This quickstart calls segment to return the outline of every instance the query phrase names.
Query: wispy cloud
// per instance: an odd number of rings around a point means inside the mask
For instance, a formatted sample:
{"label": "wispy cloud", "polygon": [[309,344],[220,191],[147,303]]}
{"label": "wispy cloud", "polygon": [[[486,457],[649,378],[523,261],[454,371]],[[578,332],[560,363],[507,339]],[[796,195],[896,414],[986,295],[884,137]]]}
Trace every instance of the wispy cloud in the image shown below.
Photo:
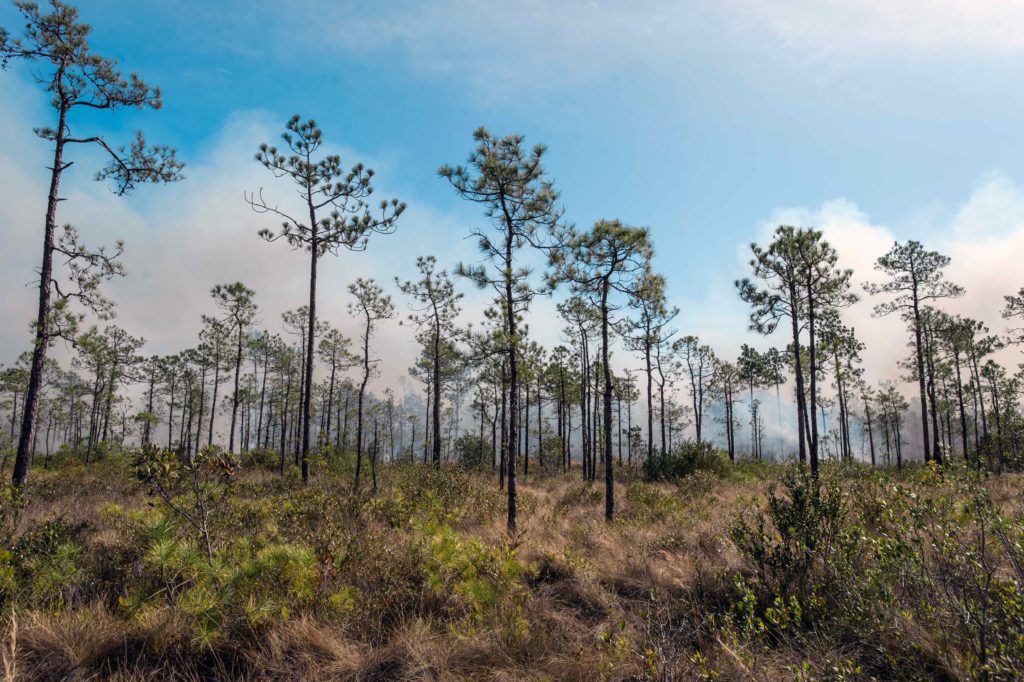
{"label": "wispy cloud", "polygon": [[916,51],[935,55],[949,50],[996,55],[1018,54],[1024,51],[1024,4],[1002,0],[727,0],[725,5],[753,32],[773,37],[789,49],[815,52],[820,54],[871,55],[879,50]]}
{"label": "wispy cloud", "polygon": [[799,59],[836,57],[873,59],[901,55],[960,57],[965,54],[1003,56],[1024,52],[1024,4],[995,0],[699,0],[692,2],[641,0],[630,3],[592,0],[489,2],[467,0],[437,0],[429,3],[411,2],[378,3],[372,6],[339,3],[326,7],[308,2],[277,25],[286,42],[304,36],[328,48],[366,56],[388,51],[402,52],[411,66],[420,71],[461,77],[486,90],[545,88],[620,72],[638,78],[653,72],[663,77],[691,57],[756,52],[790,55]]}

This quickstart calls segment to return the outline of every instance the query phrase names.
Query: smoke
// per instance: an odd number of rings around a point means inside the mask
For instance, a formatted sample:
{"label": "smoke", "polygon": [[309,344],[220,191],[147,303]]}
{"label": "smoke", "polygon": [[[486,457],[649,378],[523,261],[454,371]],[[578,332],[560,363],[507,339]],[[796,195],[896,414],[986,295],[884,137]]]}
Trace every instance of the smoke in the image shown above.
{"label": "smoke", "polygon": [[[126,239],[127,278],[111,282],[106,290],[119,306],[116,324],[147,339],[146,354],[168,354],[195,345],[202,313],[215,314],[208,290],[219,282],[241,281],[256,290],[264,327],[281,332],[280,314],[306,303],[308,255],[257,239],[256,232],[271,223],[251,211],[242,200],[242,191],[264,188],[268,197],[288,201],[292,189],[271,177],[251,158],[258,143],[277,139],[284,118],[266,111],[246,111],[232,115],[197,158],[188,159],[187,181],[166,187],[145,188],[132,197],[116,198],[90,179],[89,169],[99,166],[99,156],[81,155],[66,176],[59,219],[76,225],[90,246]],[[821,229],[840,254],[840,266],[854,269],[856,285],[880,278],[872,263],[896,241],[918,235],[927,246],[953,257],[947,277],[966,288],[966,296],[942,304],[947,310],[984,321],[994,332],[1003,330],[1002,297],[1024,284],[1016,273],[1024,257],[1024,187],[1003,173],[991,172],[965,191],[963,201],[949,209],[925,210],[900,225],[882,224],[851,199],[839,198],[814,207],[778,207],[750,229],[750,238],[764,244],[777,224],[812,225]],[[0,73],[0,88],[11,96],[0,114],[0,135],[7,141],[0,154],[5,200],[0,205],[4,239],[0,267],[10,292],[0,303],[6,326],[0,337],[0,356],[9,363],[30,346],[29,322],[34,314],[34,285],[46,190],[47,145],[28,132],[48,118],[43,94],[11,73]],[[358,277],[374,277],[393,294],[400,314],[406,311],[393,277],[410,278],[416,255],[438,252],[443,266],[479,260],[467,228],[482,219],[472,206],[451,213],[434,208],[429,200],[404,191],[400,176],[387,161],[345,148],[335,149],[347,164],[362,160],[377,170],[378,196],[397,196],[410,204],[396,235],[375,238],[367,251],[322,259],[319,304],[321,317],[354,338],[359,330],[346,310],[348,284]],[[748,312],[736,295],[731,281],[748,274],[748,247],[744,238],[733,254],[722,254],[722,268],[702,288],[671,300],[683,310],[677,324],[683,334],[698,334],[723,357],[735,359],[743,342],[762,348],[787,343],[783,337],[763,338],[746,331]],[[876,319],[870,312],[875,301],[865,296],[843,315],[867,347],[863,357],[867,379],[873,383],[898,377],[897,363],[908,354],[908,334],[898,317]],[[411,329],[397,319],[382,326],[373,345],[381,373],[370,386],[378,394],[390,385],[400,394],[420,391],[405,375],[419,351]],[[533,336],[548,347],[563,341],[552,299],[538,299],[528,321]],[[461,287],[466,293],[462,321],[479,320],[492,294]],[[767,446],[776,438],[789,450],[792,416],[784,403],[781,428],[777,419],[767,419]],[[637,359],[620,349],[615,355],[616,369],[640,367]],[[1017,362],[1017,350],[1007,349],[998,358],[1011,366]],[[689,400],[680,387],[675,398],[685,404]],[[58,347],[54,353],[66,361],[68,350]],[[774,404],[774,393],[762,396],[762,403]],[[786,404],[793,390],[786,385],[782,393]]]}

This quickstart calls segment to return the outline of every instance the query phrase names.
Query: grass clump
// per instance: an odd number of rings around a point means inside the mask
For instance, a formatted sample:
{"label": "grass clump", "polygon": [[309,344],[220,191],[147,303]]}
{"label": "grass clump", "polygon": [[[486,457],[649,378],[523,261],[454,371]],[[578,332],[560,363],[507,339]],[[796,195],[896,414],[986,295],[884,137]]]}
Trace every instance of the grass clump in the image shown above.
{"label": "grass clump", "polygon": [[212,448],[190,462],[162,450],[37,472],[24,502],[4,508],[0,559],[0,604],[6,629],[5,662],[26,679],[95,678],[130,679],[722,679],[1015,679],[1024,675],[1024,574],[1021,478],[1010,473],[986,477],[956,465],[888,471],[826,464],[818,480],[796,465],[757,464],[723,474],[706,467],[669,481],[623,475],[619,488],[620,515],[611,525],[603,521],[601,487],[548,471],[521,481],[523,508],[518,536],[505,534],[503,495],[487,468],[390,464],[379,467],[377,494],[355,492],[345,468],[323,467],[307,486],[258,460],[235,462]]}

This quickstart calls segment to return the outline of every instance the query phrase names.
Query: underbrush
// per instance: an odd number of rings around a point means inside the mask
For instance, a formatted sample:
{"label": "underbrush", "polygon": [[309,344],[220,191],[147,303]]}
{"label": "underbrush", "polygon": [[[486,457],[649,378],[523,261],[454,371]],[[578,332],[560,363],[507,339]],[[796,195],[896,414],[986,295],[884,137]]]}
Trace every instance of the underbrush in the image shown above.
{"label": "underbrush", "polygon": [[646,479],[652,481],[678,481],[697,472],[708,472],[720,476],[728,475],[730,464],[726,455],[716,449],[712,443],[704,441],[686,440],[676,447],[664,452],[658,452],[643,462],[643,472]]}
{"label": "underbrush", "polygon": [[390,679],[489,678],[514,679],[1015,679],[1024,675],[1024,530],[1020,478],[1009,474],[986,478],[955,465],[890,471],[824,465],[820,481],[796,466],[762,464],[720,468],[717,453],[696,449],[658,477],[624,476],[618,492],[621,512],[613,524],[602,521],[603,487],[551,472],[523,480],[520,533],[511,539],[504,531],[504,496],[488,470],[403,464],[379,466],[377,492],[354,490],[344,457],[315,461],[316,475],[306,487],[265,454],[237,461],[213,447],[189,462],[157,450],[34,472],[30,488],[18,494],[4,487],[0,521],[0,603],[7,632],[2,646],[5,675],[35,679],[294,679],[299,678]]}

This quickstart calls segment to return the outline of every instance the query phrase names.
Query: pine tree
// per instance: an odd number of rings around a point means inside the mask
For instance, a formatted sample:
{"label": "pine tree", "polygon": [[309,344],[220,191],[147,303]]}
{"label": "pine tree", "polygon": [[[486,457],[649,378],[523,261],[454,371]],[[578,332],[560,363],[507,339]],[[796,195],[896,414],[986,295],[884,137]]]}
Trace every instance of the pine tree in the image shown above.
{"label": "pine tree", "polygon": [[420,340],[430,356],[432,399],[432,428],[435,436],[432,442],[432,460],[435,465],[439,465],[441,460],[441,441],[440,437],[443,352],[460,334],[454,322],[460,311],[458,303],[463,294],[457,293],[446,271],[436,271],[436,257],[429,256],[417,258],[416,264],[421,276],[416,282],[407,281],[403,284],[396,278],[401,292],[413,298],[409,305],[413,312],[407,318],[419,331]]}
{"label": "pine tree", "polygon": [[216,304],[224,313],[225,317],[223,321],[229,332],[235,336],[234,372],[231,415],[228,451],[234,454],[237,415],[240,402],[240,372],[244,349],[243,345],[248,329],[257,320],[258,308],[254,301],[255,292],[240,282],[229,284],[218,284],[210,290]]}
{"label": "pine tree", "polygon": [[[57,236],[57,207],[62,198],[59,189],[63,174],[72,165],[66,154],[71,146],[99,146],[109,161],[95,176],[97,180],[109,181],[116,195],[125,195],[141,183],[164,183],[180,180],[183,166],[171,147],[148,145],[141,130],[129,145],[118,147],[99,135],[80,135],[72,131],[71,114],[80,110],[160,109],[162,93],[133,74],[124,79],[116,62],[93,53],[88,42],[91,27],[80,21],[77,9],[59,0],[51,0],[52,12],[44,13],[36,3],[20,1],[17,5],[25,22],[23,38],[12,38],[0,28],[0,65],[15,60],[33,62],[37,81],[49,92],[56,120],[54,127],[36,128],[36,135],[53,144],[53,157],[43,231],[43,248],[30,375],[22,411],[22,422],[13,474],[14,485],[22,486],[27,478],[46,353],[54,338],[73,339],[80,316],[69,309],[69,302],[76,301],[102,317],[109,317],[110,303],[99,294],[98,286],[105,279],[124,272],[119,262],[120,242],[113,253],[85,248],[73,227],[66,226],[62,238]],[[54,254],[66,256],[72,289],[62,287],[54,273]]]}
{"label": "pine tree", "polygon": [[518,433],[519,392],[518,359],[521,336],[519,322],[538,290],[530,283],[530,269],[518,263],[523,247],[548,248],[553,246],[551,237],[558,233],[563,211],[558,204],[558,195],[543,166],[544,145],[535,145],[530,152],[524,150],[524,136],[514,134],[499,139],[480,127],[473,135],[477,146],[468,159],[469,167],[444,165],[439,170],[439,175],[449,181],[459,196],[482,205],[499,237],[494,240],[482,230],[474,229],[472,233],[477,239],[480,250],[494,266],[489,270],[483,266],[459,264],[457,273],[468,278],[481,288],[492,287],[502,299],[504,321],[502,342],[508,357],[508,413],[507,448],[510,455],[507,462],[508,493],[507,525],[510,533],[515,533],[517,514],[516,460]]}
{"label": "pine tree", "polygon": [[359,278],[347,288],[356,301],[349,303],[349,312],[354,316],[361,318],[363,329],[361,336],[363,375],[359,389],[357,401],[356,444],[356,465],[354,487],[357,491],[359,487],[363,455],[363,431],[366,390],[374,365],[379,361],[370,357],[370,343],[374,330],[380,322],[394,317],[394,307],[389,296],[371,279]]}
{"label": "pine tree", "polygon": [[273,146],[261,144],[255,159],[276,177],[289,179],[296,185],[303,205],[303,213],[290,213],[265,201],[262,192],[246,195],[246,200],[256,213],[275,215],[283,221],[279,231],[261,230],[260,236],[270,242],[283,240],[294,249],[302,249],[310,253],[308,315],[304,354],[304,369],[301,386],[301,460],[303,482],[309,478],[310,418],[315,343],[317,328],[317,276],[319,258],[328,253],[336,255],[341,250],[364,251],[371,235],[392,233],[397,228],[397,220],[406,205],[395,199],[381,201],[375,213],[367,202],[373,191],[371,182],[375,172],[358,163],[347,173],[342,168],[340,156],[331,154],[315,158],[323,143],[323,132],[312,119],[301,123],[301,116],[295,115],[288,122],[282,137],[287,148],[286,155]]}
{"label": "pine tree", "polygon": [[934,449],[928,432],[924,337],[923,306],[928,301],[962,296],[963,291],[961,287],[944,279],[944,269],[950,264],[950,258],[933,251],[927,251],[920,242],[911,240],[903,244],[895,243],[889,252],[877,259],[875,269],[890,277],[882,283],[865,283],[865,290],[872,295],[887,294],[893,296],[890,300],[881,302],[874,307],[874,315],[880,318],[897,312],[908,325],[912,336],[920,402],[923,450],[926,462],[935,457],[941,464],[941,452],[936,442]]}
{"label": "pine tree", "polygon": [[617,221],[598,221],[589,232],[569,235],[566,249],[552,251],[550,261],[554,271],[551,276],[552,283],[568,282],[575,293],[586,296],[598,309],[600,317],[602,378],[604,386],[603,395],[603,420],[602,429],[605,470],[605,519],[610,522],[614,517],[614,470],[612,462],[612,405],[613,393],[610,348],[611,313],[619,308],[612,298],[616,293],[627,297],[637,295],[653,253],[647,229],[627,226]]}

